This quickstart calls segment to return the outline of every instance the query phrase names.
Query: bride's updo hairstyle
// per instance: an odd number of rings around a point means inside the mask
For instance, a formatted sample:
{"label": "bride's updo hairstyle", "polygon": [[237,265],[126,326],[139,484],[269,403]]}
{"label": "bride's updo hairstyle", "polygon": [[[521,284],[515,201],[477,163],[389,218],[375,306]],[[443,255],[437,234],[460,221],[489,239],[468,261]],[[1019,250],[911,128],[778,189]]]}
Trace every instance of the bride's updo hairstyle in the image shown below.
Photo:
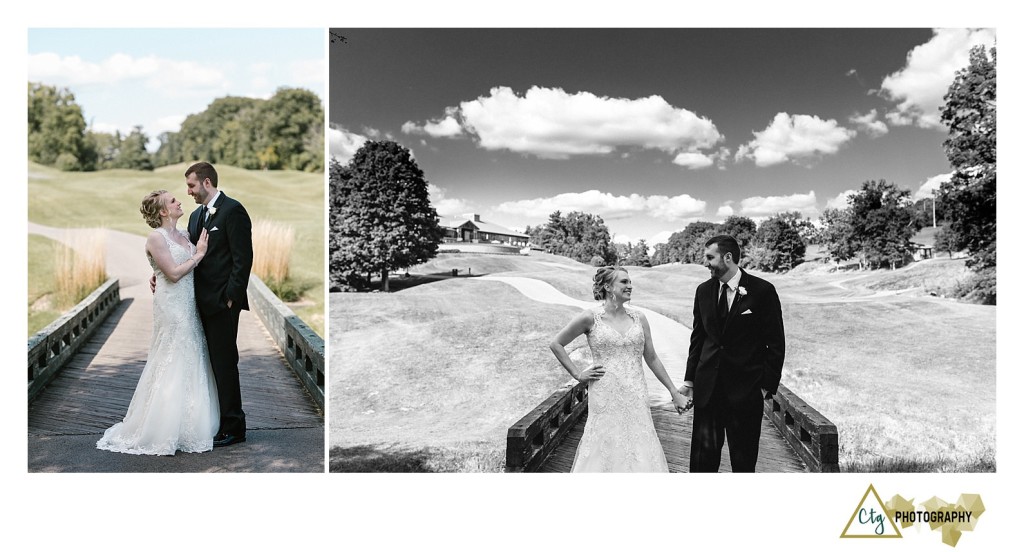
{"label": "bride's updo hairstyle", "polygon": [[615,266],[599,267],[593,279],[593,295],[596,300],[605,300],[608,291],[604,288],[612,282],[617,272],[620,271],[628,273],[624,268]]}
{"label": "bride's updo hairstyle", "polygon": [[168,191],[164,190],[158,190],[150,193],[143,199],[140,207],[140,211],[146,223],[152,228],[156,228],[160,227],[162,222],[160,213],[165,207],[164,202],[161,198]]}

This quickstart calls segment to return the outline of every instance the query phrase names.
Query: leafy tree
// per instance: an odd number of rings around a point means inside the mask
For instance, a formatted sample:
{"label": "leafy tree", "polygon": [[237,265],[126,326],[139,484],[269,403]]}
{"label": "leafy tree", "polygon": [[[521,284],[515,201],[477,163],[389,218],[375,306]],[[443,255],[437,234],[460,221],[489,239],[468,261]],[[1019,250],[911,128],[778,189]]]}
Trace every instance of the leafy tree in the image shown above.
{"label": "leafy tree", "polygon": [[568,257],[583,263],[592,263],[595,256],[601,259],[599,265],[614,264],[619,256],[606,225],[600,216],[575,211],[564,215],[558,210],[550,215],[547,223],[531,229],[531,236],[536,236],[537,243],[547,251],[551,253]]}
{"label": "leafy tree", "polygon": [[803,220],[799,212],[788,212],[775,215],[762,222],[758,229],[748,254],[741,259],[741,264],[755,269],[769,271],[788,271],[803,261],[806,250],[806,243],[804,238],[801,234],[801,228],[805,228],[809,221]]}
{"label": "leafy tree", "polygon": [[119,153],[115,161],[115,167],[137,170],[153,170],[154,167],[151,154],[147,151],[146,146],[148,139],[142,130],[142,126],[135,126],[130,134],[123,139],[120,144]]}
{"label": "leafy tree", "polygon": [[262,151],[272,151],[273,155],[267,157],[266,165],[260,168],[270,169],[283,168],[312,172],[323,171],[323,126],[324,114],[320,98],[311,91],[298,88],[281,88],[266,102],[260,106],[260,126],[256,133],[264,141],[259,143]]}
{"label": "leafy tree", "polygon": [[859,246],[854,236],[850,217],[852,211],[848,208],[827,208],[822,214],[821,218],[822,228],[818,235],[819,242],[828,252],[830,258],[837,262],[853,259],[857,255]]}
{"label": "leafy tree", "polygon": [[757,225],[753,220],[747,217],[734,215],[726,218],[716,229],[717,233],[730,235],[736,239],[741,248],[746,248],[751,242],[755,236],[757,231]]}
{"label": "leafy tree", "polygon": [[[966,249],[971,256],[968,264],[978,272],[996,267],[996,48],[992,46],[987,56],[984,46],[975,46],[970,52],[970,64],[959,71],[944,98],[945,103],[941,110],[941,119],[949,128],[949,135],[943,144],[947,157],[954,172],[952,178],[940,187],[941,203],[948,208],[949,216],[947,225],[949,245],[958,250]],[[990,292],[994,304],[995,294],[994,287]],[[994,276],[989,279],[982,278],[978,281],[994,281]]]}
{"label": "leafy tree", "polygon": [[347,281],[353,272],[380,272],[382,279],[382,291],[389,291],[388,276],[390,271],[415,265],[433,258],[444,234],[438,223],[436,210],[430,205],[427,182],[422,171],[412,158],[409,150],[393,141],[367,141],[344,168],[332,166],[330,177],[332,222],[331,269],[333,281]]}
{"label": "leafy tree", "polygon": [[651,260],[648,251],[648,246],[645,240],[641,239],[634,245],[631,241],[624,244],[617,244],[618,260],[619,264],[625,266],[634,266],[651,267]]}
{"label": "leafy tree", "polygon": [[936,253],[945,252],[952,258],[952,254],[959,251],[953,234],[949,231],[948,225],[942,225],[936,234],[934,240],[934,249]]}
{"label": "leafy tree", "polygon": [[86,125],[81,108],[75,101],[74,95],[66,88],[60,89],[42,84],[29,82],[28,87],[28,156],[32,161],[70,171],[92,170],[95,165],[95,151],[86,137]]}
{"label": "leafy tree", "polygon": [[908,190],[901,189],[883,179],[878,181],[865,181],[858,192],[849,199],[849,221],[852,231],[854,242],[863,262],[872,267],[887,265],[893,268],[902,263],[914,251],[909,240],[921,229],[921,221],[915,214]]}

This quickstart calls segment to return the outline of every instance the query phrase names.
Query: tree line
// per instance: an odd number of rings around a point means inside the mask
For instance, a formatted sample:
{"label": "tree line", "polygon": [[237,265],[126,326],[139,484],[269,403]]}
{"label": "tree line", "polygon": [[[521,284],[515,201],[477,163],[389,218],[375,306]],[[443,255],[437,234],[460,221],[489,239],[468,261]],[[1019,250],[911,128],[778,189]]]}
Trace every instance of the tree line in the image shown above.
{"label": "tree line", "polygon": [[178,132],[163,132],[157,137],[161,145],[154,154],[145,149],[150,138],[139,125],[127,134],[98,132],[86,124],[82,109],[69,89],[29,82],[28,87],[28,152],[30,160],[66,171],[88,171],[119,168],[143,170],[200,159],[216,164],[224,164],[246,169],[278,170],[285,169],[315,172],[323,170],[324,128],[324,113],[320,98],[312,92],[297,88],[279,88],[271,98],[224,97],[215,99],[204,111],[187,116]]}

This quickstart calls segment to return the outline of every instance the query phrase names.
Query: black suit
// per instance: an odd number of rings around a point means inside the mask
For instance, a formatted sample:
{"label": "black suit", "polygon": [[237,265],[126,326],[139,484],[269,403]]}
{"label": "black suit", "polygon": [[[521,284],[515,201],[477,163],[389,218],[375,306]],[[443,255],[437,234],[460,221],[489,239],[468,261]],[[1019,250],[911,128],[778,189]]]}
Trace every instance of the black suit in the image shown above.
{"label": "black suit", "polygon": [[188,228],[192,243],[197,242],[202,228],[206,229],[209,237],[207,253],[195,270],[196,299],[206,338],[218,390],[221,417],[219,433],[245,437],[245,421],[239,384],[237,338],[240,311],[249,309],[246,292],[253,258],[251,221],[244,207],[237,201],[221,193],[214,205],[215,212],[208,215],[205,222],[199,220],[203,209],[198,207],[190,216]]}
{"label": "black suit", "polygon": [[685,380],[693,382],[694,417],[690,461],[690,472],[718,472],[721,458],[721,449],[727,435],[733,472],[753,472],[757,459],[763,404],[762,388],[770,395],[777,392],[785,354],[785,339],[780,300],[774,286],[766,281],[742,271],[733,302],[724,323],[719,320],[717,309],[721,284],[717,278],[712,278],[697,287],[694,302],[694,315]]}

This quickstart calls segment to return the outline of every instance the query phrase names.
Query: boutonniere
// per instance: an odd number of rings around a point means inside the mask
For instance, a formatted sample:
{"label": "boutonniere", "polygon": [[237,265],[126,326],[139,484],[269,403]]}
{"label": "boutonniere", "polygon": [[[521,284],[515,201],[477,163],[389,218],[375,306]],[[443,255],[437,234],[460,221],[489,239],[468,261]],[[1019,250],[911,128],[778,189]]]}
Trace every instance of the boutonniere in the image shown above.
{"label": "boutonniere", "polygon": [[737,293],[741,296],[745,296],[748,294],[747,293],[746,289],[742,286],[738,286],[737,289]]}
{"label": "boutonniere", "polygon": [[217,209],[218,208],[211,206],[209,207],[208,208],[208,212],[210,216],[216,215]]}

